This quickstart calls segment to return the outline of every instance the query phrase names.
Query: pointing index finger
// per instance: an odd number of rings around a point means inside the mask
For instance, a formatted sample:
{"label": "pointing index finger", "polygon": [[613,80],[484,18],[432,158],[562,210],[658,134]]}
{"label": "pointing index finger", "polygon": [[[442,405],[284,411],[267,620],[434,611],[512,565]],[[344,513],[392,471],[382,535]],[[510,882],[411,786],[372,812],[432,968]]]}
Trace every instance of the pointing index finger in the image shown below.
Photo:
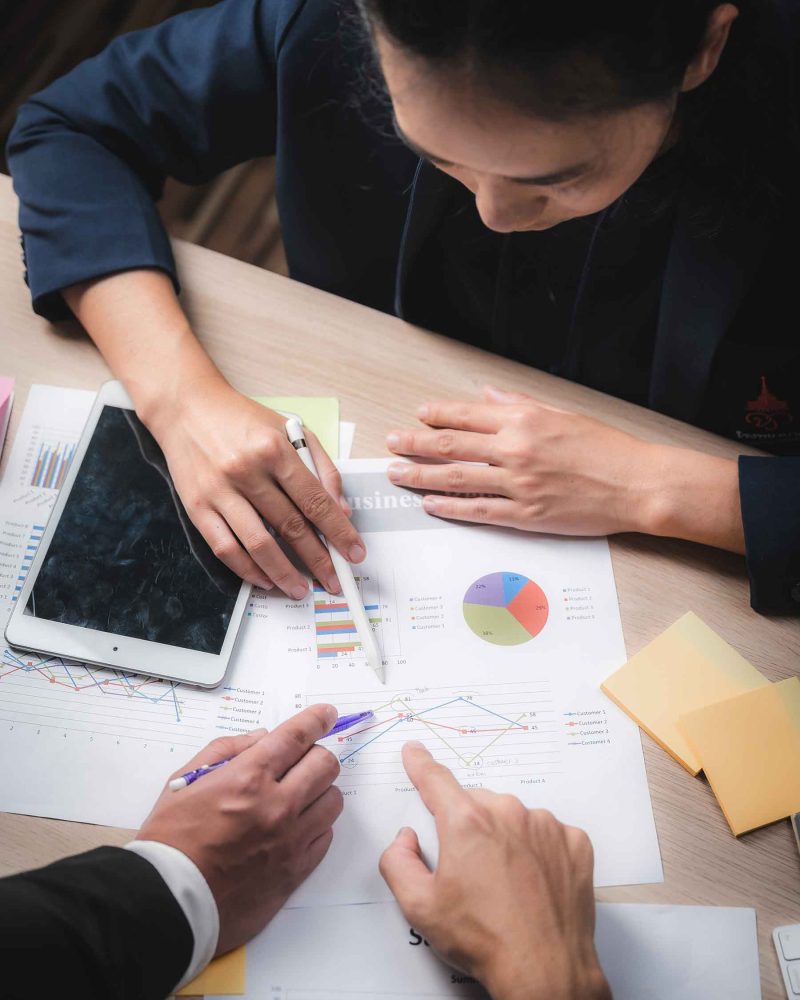
{"label": "pointing index finger", "polygon": [[436,761],[424,745],[416,741],[410,741],[403,746],[402,754],[404,767],[410,779],[419,792],[424,804],[435,818],[444,813],[456,803],[460,797],[466,794],[450,769]]}

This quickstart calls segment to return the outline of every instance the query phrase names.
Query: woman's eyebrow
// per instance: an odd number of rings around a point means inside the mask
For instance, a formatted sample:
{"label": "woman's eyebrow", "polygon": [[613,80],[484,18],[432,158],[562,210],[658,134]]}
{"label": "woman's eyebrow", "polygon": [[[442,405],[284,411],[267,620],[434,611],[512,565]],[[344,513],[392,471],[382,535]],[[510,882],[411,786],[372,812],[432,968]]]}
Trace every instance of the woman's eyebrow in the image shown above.
{"label": "woman's eyebrow", "polygon": [[[505,179],[513,181],[517,183],[529,185],[548,186],[572,180],[590,170],[591,164],[585,162],[581,162],[548,174],[520,177],[506,177]],[[398,137],[412,152],[436,165],[444,167],[459,166],[449,161],[445,160],[423,149],[405,135],[393,114],[393,123],[395,131]]]}

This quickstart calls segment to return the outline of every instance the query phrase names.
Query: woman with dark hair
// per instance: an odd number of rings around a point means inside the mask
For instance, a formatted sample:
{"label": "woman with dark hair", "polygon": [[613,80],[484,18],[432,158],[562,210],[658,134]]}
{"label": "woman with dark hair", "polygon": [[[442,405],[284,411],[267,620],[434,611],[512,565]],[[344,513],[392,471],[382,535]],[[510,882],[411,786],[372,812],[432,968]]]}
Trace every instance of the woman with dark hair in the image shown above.
{"label": "woman with dark hair", "polygon": [[[634,531],[674,536],[747,554],[753,606],[764,612],[800,611],[800,356],[794,295],[798,110],[793,78],[798,36],[797,4],[788,0],[650,0],[561,0],[365,0],[342,10],[331,0],[230,0],[116,41],[23,106],[9,144],[34,309],[53,320],[73,312],[90,333],[162,447],[189,515],[222,560],[246,579],[303,597],[307,585],[262,525],[262,517],[286,537],[329,589],[339,588],[311,521],[355,562],[365,553],[343,510],[306,475],[283,436],[280,418],[234,392],[199,346],[177,301],[175,265],[153,203],[167,175],[196,183],[254,155],[277,153],[279,206],[290,273],[303,281],[769,451],[774,457],[729,460],[643,441],[596,421],[488,387],[480,402],[431,402],[418,413],[424,427],[390,432],[387,445],[398,454],[452,459],[452,464],[392,466],[391,481],[426,489],[425,508],[435,515],[576,535]],[[339,477],[314,443],[328,491],[339,496]]]}

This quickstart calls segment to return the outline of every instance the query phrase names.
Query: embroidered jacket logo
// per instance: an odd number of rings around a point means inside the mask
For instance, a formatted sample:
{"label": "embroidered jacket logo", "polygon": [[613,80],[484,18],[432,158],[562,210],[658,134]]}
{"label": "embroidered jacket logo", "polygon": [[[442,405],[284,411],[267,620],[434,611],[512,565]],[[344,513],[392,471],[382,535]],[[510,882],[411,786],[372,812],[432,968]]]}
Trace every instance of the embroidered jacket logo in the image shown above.
{"label": "embroidered jacket logo", "polygon": [[777,431],[782,423],[791,423],[793,418],[787,401],[779,399],[771,393],[767,385],[765,376],[761,375],[761,389],[758,398],[746,402],[746,411],[745,422],[762,431]]}

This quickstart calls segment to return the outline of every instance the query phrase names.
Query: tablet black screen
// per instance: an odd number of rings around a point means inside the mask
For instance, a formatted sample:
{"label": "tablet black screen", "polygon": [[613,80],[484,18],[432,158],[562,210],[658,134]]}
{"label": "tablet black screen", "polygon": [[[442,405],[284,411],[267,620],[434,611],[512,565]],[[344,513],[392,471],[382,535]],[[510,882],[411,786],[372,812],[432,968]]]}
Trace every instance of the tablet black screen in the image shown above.
{"label": "tablet black screen", "polygon": [[173,487],[161,449],[133,411],[104,406],[24,613],[44,619],[215,654],[220,653],[240,587],[240,580],[217,559],[190,521]]}

